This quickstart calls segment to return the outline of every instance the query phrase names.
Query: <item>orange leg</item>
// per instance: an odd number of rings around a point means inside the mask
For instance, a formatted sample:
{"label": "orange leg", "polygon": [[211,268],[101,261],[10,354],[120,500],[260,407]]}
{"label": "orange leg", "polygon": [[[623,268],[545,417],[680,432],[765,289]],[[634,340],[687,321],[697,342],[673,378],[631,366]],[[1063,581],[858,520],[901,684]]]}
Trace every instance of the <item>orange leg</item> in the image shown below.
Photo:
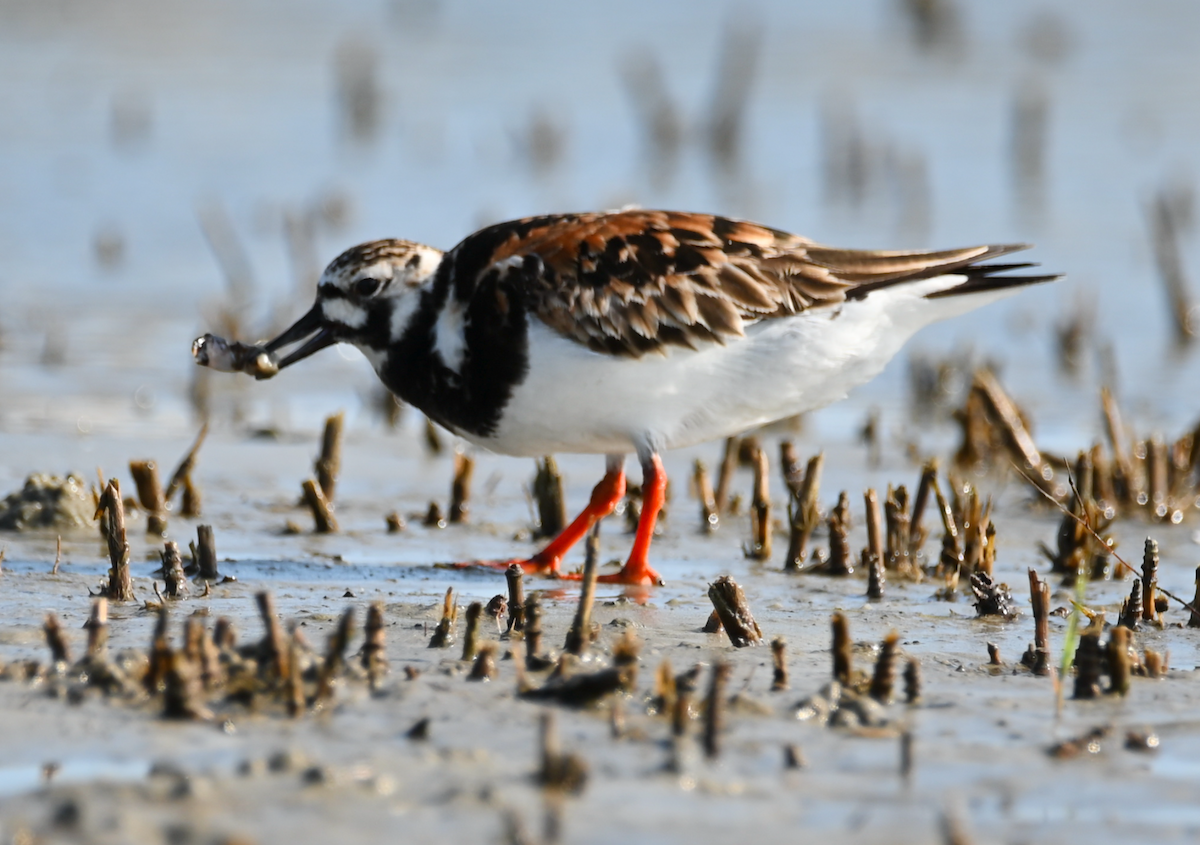
{"label": "orange leg", "polygon": [[641,514],[630,556],[620,571],[614,574],[598,576],[600,582],[633,585],[658,585],[663,582],[657,572],[649,566],[648,554],[657,518],[664,503],[667,479],[665,471],[657,453],[652,453],[649,458],[643,461],[643,497]]}
{"label": "orange leg", "polygon": [[541,551],[529,559],[516,561],[525,571],[554,576],[559,574],[559,567],[563,558],[570,549],[589,532],[596,522],[612,513],[618,503],[625,494],[626,482],[624,470],[621,465],[610,462],[606,475],[594,488],[588,505],[575,520]]}

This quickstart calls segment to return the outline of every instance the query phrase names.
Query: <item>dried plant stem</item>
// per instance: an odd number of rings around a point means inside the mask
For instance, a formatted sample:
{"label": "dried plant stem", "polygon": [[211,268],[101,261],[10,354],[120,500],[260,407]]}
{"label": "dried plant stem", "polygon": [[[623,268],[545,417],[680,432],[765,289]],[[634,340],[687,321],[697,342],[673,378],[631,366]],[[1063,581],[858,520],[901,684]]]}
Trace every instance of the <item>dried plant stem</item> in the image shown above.
{"label": "dried plant stem", "polygon": [[480,622],[483,612],[483,603],[476,601],[468,605],[465,616],[465,625],[462,654],[460,659],[464,661],[473,661],[477,653],[479,642],[479,632]]}
{"label": "dried plant stem", "polygon": [[184,598],[187,594],[187,583],[178,544],[173,541],[167,541],[161,554],[163,575],[165,586],[164,594],[167,598],[176,599]]}
{"label": "dried plant stem", "polygon": [[334,501],[337,476],[340,471],[344,422],[344,412],[340,411],[326,418],[323,431],[321,453],[313,466],[322,495],[330,504]]}
{"label": "dried plant stem", "polygon": [[895,682],[895,664],[897,656],[899,635],[896,631],[892,631],[883,640],[876,662],[868,693],[870,697],[883,704],[890,703]]}
{"label": "dried plant stem", "polygon": [[[189,450],[173,473],[163,495],[164,499],[169,502],[179,488],[184,485],[185,499],[187,494],[186,486],[190,481],[192,471],[195,466],[199,450],[207,436],[209,423],[205,422]],[[188,514],[186,506],[184,516],[194,516],[199,514]]]}
{"label": "dried plant stem", "polygon": [[724,709],[725,689],[732,671],[732,665],[724,661],[718,661],[712,665],[709,690],[705,710],[704,735],[704,754],[710,759],[714,759],[720,755],[720,739],[724,729]]}
{"label": "dried plant stem", "polygon": [[471,484],[475,463],[472,457],[462,452],[456,452],[454,456],[454,467],[451,496],[448,519],[451,524],[456,524],[466,522],[468,517]]}
{"label": "dried plant stem", "polygon": [[730,576],[722,576],[709,587],[708,594],[716,612],[732,644],[736,647],[756,645],[762,641],[762,633],[751,612],[741,587]]}
{"label": "dried plant stem", "polygon": [[315,533],[337,533],[338,527],[332,505],[325,496],[317,482],[311,479],[303,481],[302,487],[304,498],[313,514],[315,529]]}
{"label": "dried plant stem", "polygon": [[111,565],[106,593],[106,597],[114,601],[129,601],[134,599],[131,576],[129,568],[130,548],[126,538],[124,507],[118,480],[114,478],[109,481],[101,496],[97,516],[104,512],[107,545]]}
{"label": "dried plant stem", "polygon": [[835,612],[831,618],[833,670],[833,678],[844,686],[850,684],[852,677],[852,650],[853,644],[849,633],[848,622],[845,616],[839,612]]}
{"label": "dried plant stem", "polygon": [[457,618],[457,607],[453,588],[448,588],[444,597],[441,618],[430,640],[429,648],[446,648],[452,643],[454,638],[453,633],[454,625]]}
{"label": "dried plant stem", "polygon": [[1144,548],[1144,556],[1141,574],[1142,600],[1142,619],[1147,622],[1157,623],[1160,619],[1156,607],[1157,574],[1159,563],[1159,552],[1157,542],[1151,538],[1146,538]]}
{"label": "dried plant stem", "polygon": [[362,667],[367,672],[369,684],[372,690],[378,689],[379,683],[388,668],[388,662],[386,656],[386,640],[384,614],[384,605],[380,600],[369,604],[364,627],[364,642],[361,655]]}
{"label": "dried plant stem", "polygon": [[582,655],[590,639],[592,606],[594,601],[596,581],[599,563],[599,522],[587,536],[585,564],[582,575],[580,598],[572,624],[568,632],[564,646],[564,651],[577,655]]}
{"label": "dried plant stem", "polygon": [[736,470],[738,453],[740,443],[738,437],[729,437],[725,442],[723,456],[718,475],[718,481],[715,493],[715,500],[718,513],[723,514],[728,511],[733,477]]}
{"label": "dried plant stem", "polygon": [[87,657],[97,659],[103,656],[107,645],[108,631],[108,598],[100,597],[93,601],[90,615],[85,625],[88,633],[87,648]]}
{"label": "dried plant stem", "polygon": [[276,611],[273,595],[269,592],[264,591],[256,594],[255,598],[266,633],[261,645],[262,656],[268,679],[272,681],[286,682],[290,674],[289,652],[284,632]]}
{"label": "dried plant stem", "polygon": [[355,623],[355,613],[353,608],[348,608],[343,613],[333,634],[330,635],[318,678],[316,698],[318,702],[326,701],[332,697],[333,683],[337,676],[343,669],[345,661],[345,653],[354,635]]}
{"label": "dried plant stem", "polygon": [[754,482],[751,513],[751,544],[746,553],[748,557],[761,561],[770,559],[772,548],[771,505],[769,491],[769,460],[766,450],[757,448],[754,455]]}
{"label": "dried plant stem", "polygon": [[1049,619],[1051,590],[1048,583],[1039,579],[1037,571],[1030,567],[1028,571],[1031,593],[1031,603],[1035,626],[1034,653],[1035,658],[1032,670],[1035,675],[1049,675],[1050,660],[1049,645]]}
{"label": "dried plant stem", "polygon": [[773,672],[772,691],[781,691],[789,688],[788,668],[786,654],[786,640],[780,636],[774,638],[771,643],[773,662]]}
{"label": "dried plant stem", "polygon": [[522,631],[524,627],[524,612],[525,598],[523,588],[523,570],[519,564],[513,563],[505,571],[508,589],[508,617],[507,630],[512,631]]}
{"label": "dried plant stem", "polygon": [[1131,633],[1128,628],[1118,626],[1111,629],[1108,645],[1108,662],[1111,686],[1109,692],[1122,696],[1127,695],[1130,685],[1131,669],[1130,652],[1130,639]]}
{"label": "dried plant stem", "polygon": [[150,459],[141,461],[130,461],[129,466],[141,506],[147,513],[147,533],[161,537],[167,532],[166,503],[160,482],[156,463]]}
{"label": "dried plant stem", "polygon": [[211,525],[197,525],[197,543],[195,552],[196,562],[199,570],[198,576],[201,580],[210,581],[215,581],[220,579],[216,554],[214,533]]}
{"label": "dried plant stem", "polygon": [[784,564],[784,570],[788,572],[799,572],[803,570],[808,556],[808,543],[810,538],[820,521],[818,502],[820,479],[823,466],[823,453],[819,453],[809,460],[802,481],[789,502],[790,527],[789,544]]}
{"label": "dried plant stem", "polygon": [[538,537],[553,537],[558,535],[566,525],[566,513],[563,492],[563,480],[553,456],[547,455],[537,462],[537,469],[533,483],[533,496],[536,506],[539,524],[537,532]]}
{"label": "dried plant stem", "polygon": [[56,664],[71,664],[69,645],[64,632],[56,615],[49,611],[46,615],[43,627],[47,645],[51,652],[52,662]]}
{"label": "dried plant stem", "polygon": [[719,525],[719,515],[715,496],[706,466],[701,460],[697,459],[694,464],[693,476],[697,495],[701,506],[702,528],[707,534],[712,531]]}

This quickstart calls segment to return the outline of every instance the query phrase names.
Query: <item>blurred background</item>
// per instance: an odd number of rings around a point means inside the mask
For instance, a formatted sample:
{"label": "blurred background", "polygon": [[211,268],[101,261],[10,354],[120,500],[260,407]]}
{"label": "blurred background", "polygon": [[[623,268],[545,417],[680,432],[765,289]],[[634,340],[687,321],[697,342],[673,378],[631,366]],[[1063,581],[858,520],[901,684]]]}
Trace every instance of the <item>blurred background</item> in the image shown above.
{"label": "blurred background", "polygon": [[944,0],[604,2],[421,0],[39,0],[0,0],[0,433],[184,435],[203,417],[241,429],[314,430],[332,409],[347,408],[351,427],[383,426],[388,410],[369,368],[355,350],[332,350],[269,384],[202,372],[190,362],[190,340],[202,331],[233,331],[244,340],[265,337],[308,308],[316,276],[327,261],[354,242],[395,235],[448,248],[482,224],[529,214],[641,204],[747,217],[825,242],[856,247],[946,247],[1013,240],[1036,243],[1029,258],[1068,277],[921,335],[883,377],[810,422],[816,436],[853,438],[872,414],[886,427],[907,425],[922,389],[953,404],[968,384],[970,362],[991,362],[1036,420],[1041,447],[1071,452],[1101,431],[1097,387],[1110,383],[1139,424],[1176,431],[1195,420],[1200,374],[1191,345],[1200,257],[1192,210],[1200,146],[1200,4],[1187,0],[970,3]]}

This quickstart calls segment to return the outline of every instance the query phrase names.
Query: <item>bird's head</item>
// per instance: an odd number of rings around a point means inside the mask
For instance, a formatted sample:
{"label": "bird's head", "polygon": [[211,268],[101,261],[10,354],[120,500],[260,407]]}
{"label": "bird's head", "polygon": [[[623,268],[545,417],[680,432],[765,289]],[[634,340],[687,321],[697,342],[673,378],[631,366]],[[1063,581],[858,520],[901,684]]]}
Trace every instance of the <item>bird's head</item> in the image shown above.
{"label": "bird's head", "polygon": [[279,336],[264,345],[273,356],[284,348],[303,341],[302,345],[278,359],[278,367],[282,369],[334,343],[349,342],[363,349],[383,349],[396,338],[417,306],[422,289],[432,278],[442,258],[442,251],[406,240],[390,239],[363,243],[346,250],[326,267],[319,280],[316,301],[310,310]]}

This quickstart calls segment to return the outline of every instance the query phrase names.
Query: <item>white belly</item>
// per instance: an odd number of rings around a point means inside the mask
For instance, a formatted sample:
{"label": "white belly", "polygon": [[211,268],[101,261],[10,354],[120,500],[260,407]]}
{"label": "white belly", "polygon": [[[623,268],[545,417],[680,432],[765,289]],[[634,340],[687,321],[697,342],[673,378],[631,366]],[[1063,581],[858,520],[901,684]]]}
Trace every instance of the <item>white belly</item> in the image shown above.
{"label": "white belly", "polygon": [[640,448],[670,449],[722,438],[770,422],[830,404],[878,374],[911,335],[925,325],[997,299],[1010,291],[929,300],[925,293],[951,286],[954,280],[944,277],[877,291],[864,299],[787,318],[768,320],[747,327],[745,337],[692,350],[672,347],[665,356],[651,353],[635,360],[600,354],[555,333],[535,318],[530,320],[529,343],[530,370],[525,381],[516,388],[493,437],[468,439],[494,451],[527,457],[550,453],[626,453]]}

